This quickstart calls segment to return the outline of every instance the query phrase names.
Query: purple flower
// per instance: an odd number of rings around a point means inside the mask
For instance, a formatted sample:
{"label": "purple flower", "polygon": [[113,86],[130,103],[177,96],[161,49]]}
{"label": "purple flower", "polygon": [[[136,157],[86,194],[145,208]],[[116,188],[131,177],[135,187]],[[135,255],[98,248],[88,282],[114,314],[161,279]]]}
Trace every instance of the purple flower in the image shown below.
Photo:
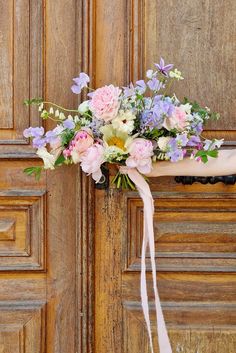
{"label": "purple flower", "polygon": [[171,162],[176,162],[183,159],[184,155],[184,152],[180,149],[177,149],[167,152],[167,156],[170,158]]}
{"label": "purple flower", "polygon": [[47,131],[45,137],[45,139],[46,143],[50,143],[50,144],[54,142],[58,139],[58,137],[64,129],[65,128],[61,125],[59,125],[52,130]]}
{"label": "purple flower", "polygon": [[166,99],[164,100],[160,99],[162,100],[157,101],[153,108],[154,114],[160,117],[162,116],[164,119],[164,116],[171,116],[174,110],[174,106],[170,99]]}
{"label": "purple flower", "polygon": [[46,146],[46,139],[44,138],[39,137],[35,137],[32,142],[33,146],[33,148],[41,148]]}
{"label": "purple flower", "polygon": [[191,125],[191,131],[198,135],[202,133],[201,132],[203,131],[203,123],[201,122],[193,122],[193,125]]}
{"label": "purple flower", "polygon": [[194,135],[190,137],[188,142],[187,145],[188,146],[194,147],[199,145],[201,142],[201,140],[199,136],[196,136]]}
{"label": "purple flower", "polygon": [[140,80],[136,82],[136,85],[138,85],[134,88],[139,92],[137,93],[143,94],[146,90],[146,84],[144,80]]}
{"label": "purple flower", "polygon": [[32,128],[34,127],[30,127],[26,129],[23,132],[23,136],[27,138],[30,137],[39,137],[44,135],[44,128],[42,127],[38,127]]}
{"label": "purple flower", "polygon": [[182,147],[187,145],[188,139],[187,135],[185,134],[177,134],[176,139],[177,144]]}
{"label": "purple flower", "polygon": [[72,92],[76,94],[80,94],[82,89],[85,87],[87,87],[87,85],[90,81],[90,80],[89,76],[85,73],[83,73],[83,72],[79,74],[79,77],[73,79],[73,80],[75,83],[71,88]]}
{"label": "purple flower", "polygon": [[157,91],[161,89],[162,88],[162,84],[157,78],[153,77],[152,79],[147,82],[147,84],[150,89],[150,90],[155,91]]}
{"label": "purple flower", "polygon": [[163,123],[163,119],[160,115],[156,114],[155,114],[153,110],[145,110],[142,114],[140,120],[140,126],[143,132],[148,130],[151,131],[155,128],[161,129]]}
{"label": "purple flower", "polygon": [[164,59],[162,58],[161,57],[160,62],[159,64],[155,64],[155,65],[158,69],[160,73],[161,72],[164,76],[168,76],[168,71],[170,71],[173,67],[175,65],[171,64],[165,65]]}
{"label": "purple flower", "polygon": [[123,87],[124,97],[127,98],[131,97],[131,96],[135,95],[135,89],[133,84],[132,81],[128,87]]}
{"label": "purple flower", "polygon": [[67,119],[63,122],[63,124],[64,128],[69,129],[74,129],[75,128],[75,124],[73,120]]}

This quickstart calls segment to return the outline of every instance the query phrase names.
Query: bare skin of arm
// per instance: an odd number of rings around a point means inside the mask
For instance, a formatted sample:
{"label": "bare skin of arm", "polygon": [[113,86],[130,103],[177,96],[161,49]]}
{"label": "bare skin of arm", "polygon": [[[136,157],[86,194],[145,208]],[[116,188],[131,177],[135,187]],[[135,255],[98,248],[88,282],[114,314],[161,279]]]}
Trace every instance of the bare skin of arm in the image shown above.
{"label": "bare skin of arm", "polygon": [[159,161],[154,164],[151,173],[147,174],[148,177],[167,176],[219,176],[235,174],[236,172],[236,149],[230,149],[228,150],[220,150],[217,158],[209,158],[208,162],[205,164],[201,162],[200,163],[196,161],[189,158],[185,158],[185,159],[176,163],[171,162],[167,161]]}

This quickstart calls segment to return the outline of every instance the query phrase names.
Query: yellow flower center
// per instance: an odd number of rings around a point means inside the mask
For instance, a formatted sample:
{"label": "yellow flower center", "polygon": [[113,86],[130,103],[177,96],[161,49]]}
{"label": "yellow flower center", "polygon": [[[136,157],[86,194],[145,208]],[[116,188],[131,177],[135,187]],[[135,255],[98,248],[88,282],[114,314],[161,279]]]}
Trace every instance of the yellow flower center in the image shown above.
{"label": "yellow flower center", "polygon": [[107,142],[109,146],[115,146],[123,150],[125,150],[124,141],[122,139],[115,136],[114,136],[110,138]]}

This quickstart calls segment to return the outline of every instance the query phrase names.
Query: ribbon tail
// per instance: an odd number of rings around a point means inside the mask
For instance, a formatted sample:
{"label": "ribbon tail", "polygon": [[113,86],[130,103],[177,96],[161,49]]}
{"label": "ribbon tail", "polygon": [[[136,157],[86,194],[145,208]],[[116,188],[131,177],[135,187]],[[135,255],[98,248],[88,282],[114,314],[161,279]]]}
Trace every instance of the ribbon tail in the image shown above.
{"label": "ribbon tail", "polygon": [[151,333],[151,327],[149,314],[148,301],[146,279],[146,265],[145,261],[146,257],[146,250],[147,244],[149,245],[151,260],[152,273],[154,293],[155,299],[155,304],[157,324],[157,331],[159,347],[159,353],[172,353],[172,351],[166,327],[162,310],[159,296],[157,288],[156,267],[155,258],[155,254],[154,231],[153,226],[154,204],[151,192],[149,186],[141,174],[139,174],[137,170],[133,169],[128,169],[127,171],[128,175],[133,182],[136,186],[143,201],[144,205],[144,236],[142,249],[141,272],[141,297],[143,310],[149,336],[151,352],[153,353],[153,345]]}

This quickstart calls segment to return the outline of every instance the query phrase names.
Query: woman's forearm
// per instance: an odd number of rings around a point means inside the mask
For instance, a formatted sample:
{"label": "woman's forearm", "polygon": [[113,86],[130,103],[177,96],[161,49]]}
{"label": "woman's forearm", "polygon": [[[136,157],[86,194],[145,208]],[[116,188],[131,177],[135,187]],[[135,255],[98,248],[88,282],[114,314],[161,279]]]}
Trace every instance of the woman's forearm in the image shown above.
{"label": "woman's forearm", "polygon": [[236,172],[236,149],[230,150],[220,150],[217,158],[209,158],[209,161],[205,164],[189,158],[185,158],[184,160],[175,163],[168,161],[159,161],[154,164],[152,172],[147,175],[148,177],[163,176],[217,176],[235,174]]}

